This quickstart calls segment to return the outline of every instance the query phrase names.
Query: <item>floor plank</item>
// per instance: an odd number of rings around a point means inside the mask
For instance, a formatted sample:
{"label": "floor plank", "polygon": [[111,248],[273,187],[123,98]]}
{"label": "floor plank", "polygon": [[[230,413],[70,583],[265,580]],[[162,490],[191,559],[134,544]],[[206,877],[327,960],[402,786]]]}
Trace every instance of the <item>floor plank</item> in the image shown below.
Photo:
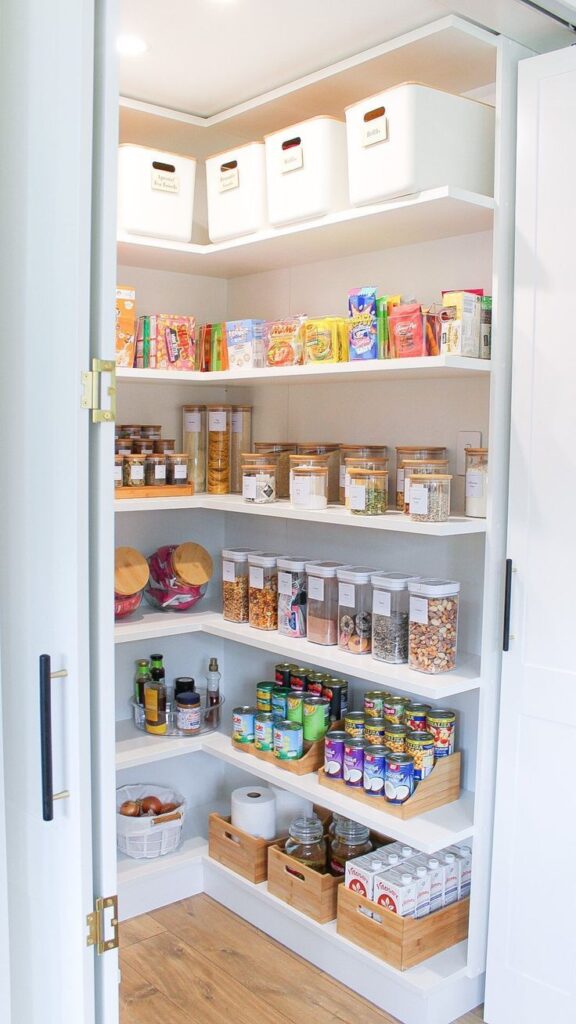
{"label": "floor plank", "polygon": [[162,924],[156,921],[147,913],[138,917],[133,918],[122,923],[120,930],[120,944],[123,949],[159,933],[165,930]]}
{"label": "floor plank", "polygon": [[121,1024],[187,1024],[203,1024],[199,1018],[191,1014],[190,1009],[183,1011],[168,1000],[161,992],[127,964],[123,963],[121,969],[120,1004],[120,1014]]}

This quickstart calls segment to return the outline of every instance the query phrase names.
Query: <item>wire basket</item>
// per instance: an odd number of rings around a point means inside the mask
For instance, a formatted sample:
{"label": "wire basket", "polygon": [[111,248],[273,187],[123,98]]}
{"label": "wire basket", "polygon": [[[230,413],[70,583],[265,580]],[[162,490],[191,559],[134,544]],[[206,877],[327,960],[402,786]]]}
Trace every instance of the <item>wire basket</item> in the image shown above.
{"label": "wire basket", "polygon": [[[123,786],[117,789],[117,843],[119,851],[135,859],[151,859],[176,851],[182,840],[182,831],[186,813],[186,802],[183,796],[176,790],[151,784]],[[155,816],[148,815],[132,817],[118,813],[119,807],[127,800],[141,800],[148,796],[155,796],[163,803],[173,803],[178,805],[175,810]]]}
{"label": "wire basket", "polygon": [[[161,736],[180,736],[187,739],[192,735],[206,734],[216,730],[220,723],[220,711],[226,699],[221,695],[218,704],[208,705],[207,690],[197,690],[201,700],[201,721],[200,728],[194,733],[184,733],[179,730],[176,723],[177,719],[174,701],[167,701],[167,731]],[[134,723],[137,728],[146,732],[144,708],[133,697],[130,702],[132,708]]]}

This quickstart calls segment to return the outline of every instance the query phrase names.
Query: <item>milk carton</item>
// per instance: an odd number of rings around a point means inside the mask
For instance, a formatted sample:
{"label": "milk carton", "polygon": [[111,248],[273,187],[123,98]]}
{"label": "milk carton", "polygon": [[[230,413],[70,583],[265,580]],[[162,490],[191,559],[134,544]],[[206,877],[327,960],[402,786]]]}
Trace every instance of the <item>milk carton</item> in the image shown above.
{"label": "milk carton", "polygon": [[[408,859],[417,855],[418,851],[407,845],[398,841],[393,842],[393,843],[386,845],[385,849],[387,854],[396,854],[401,862],[408,860]],[[382,853],[382,849],[378,852]]]}
{"label": "milk carton", "polygon": [[[376,877],[374,881],[374,902],[385,909],[404,917],[414,917],[416,908],[417,880],[411,872],[401,869],[391,869]],[[372,914],[376,920],[382,920],[377,913]]]}
{"label": "milk carton", "polygon": [[427,869],[430,883],[430,913],[443,908],[444,903],[444,884],[445,868],[440,862],[437,857],[430,857],[425,854],[420,854],[409,862],[410,865],[422,866]]}
{"label": "milk carton", "polygon": [[380,850],[367,854],[347,862],[345,870],[345,887],[357,893],[370,900],[374,899],[374,879],[389,866],[385,861]]}
{"label": "milk carton", "polygon": [[470,895],[472,854],[471,848],[466,846],[460,847],[455,845],[447,848],[445,852],[454,854],[456,858],[456,866],[458,870],[458,899],[465,899]]}
{"label": "milk carton", "polygon": [[444,870],[444,906],[450,905],[458,900],[460,872],[460,868],[454,853],[443,850],[438,855],[438,859]]}

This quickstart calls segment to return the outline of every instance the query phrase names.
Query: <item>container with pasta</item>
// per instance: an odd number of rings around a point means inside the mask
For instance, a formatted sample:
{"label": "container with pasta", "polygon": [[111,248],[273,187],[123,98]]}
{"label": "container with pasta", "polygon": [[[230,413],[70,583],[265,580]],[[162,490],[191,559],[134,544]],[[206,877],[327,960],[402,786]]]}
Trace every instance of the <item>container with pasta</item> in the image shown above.
{"label": "container with pasta", "polygon": [[207,468],[207,492],[214,494],[228,494],[230,489],[230,455],[231,433],[231,407],[226,405],[212,405],[207,407],[208,419]]}
{"label": "container with pasta", "polygon": [[268,552],[249,555],[249,623],[252,627],[264,630],[276,630],[278,625],[277,594],[277,555]]}
{"label": "container with pasta", "polygon": [[183,437],[182,450],[186,452],[188,457],[188,480],[193,485],[194,493],[203,493],[206,489],[206,405],[185,405],[183,409]]}

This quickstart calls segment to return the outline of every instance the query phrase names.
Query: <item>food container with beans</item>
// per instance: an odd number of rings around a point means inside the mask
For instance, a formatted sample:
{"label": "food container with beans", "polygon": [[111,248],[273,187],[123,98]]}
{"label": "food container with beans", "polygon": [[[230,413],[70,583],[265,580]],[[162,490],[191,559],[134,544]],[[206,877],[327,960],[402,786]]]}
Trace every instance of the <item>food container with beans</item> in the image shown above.
{"label": "food container with beans", "polygon": [[145,462],[145,482],[146,486],[164,486],[166,483],[166,457],[162,454],[146,455]]}
{"label": "food container with beans", "polygon": [[385,700],[391,695],[386,691],[382,690],[376,691],[365,691],[363,698],[364,717],[380,718],[384,717]]}
{"label": "food container with beans", "polygon": [[307,635],[310,642],[327,646],[336,645],[338,641],[338,582],[336,576],[337,570],[343,567],[340,563],[330,561],[306,562],[307,586]]}
{"label": "food container with beans", "polygon": [[383,742],[389,749],[395,753],[403,753],[405,750],[406,728],[403,724],[386,721]]}
{"label": "food container with beans", "polygon": [[240,549],[222,549],[222,580],[223,602],[223,618],[228,621],[243,623],[248,621],[248,557],[255,552],[250,550]]}
{"label": "food container with beans", "polygon": [[242,463],[241,493],[245,501],[255,504],[273,503],[276,499],[276,466],[274,462],[259,462],[248,456],[243,456]]}
{"label": "food container with beans", "polygon": [[372,570],[362,566],[341,567],[337,572],[338,586],[338,628],[339,632],[338,643],[339,648],[355,654],[368,654],[371,649],[372,621],[372,590],[370,581]]}
{"label": "food container with beans", "polygon": [[249,624],[256,628],[264,630],[276,630],[278,625],[277,604],[277,554],[265,552],[258,554],[251,554],[248,559],[249,565]]}
{"label": "food container with beans", "polygon": [[404,506],[403,510],[405,514],[409,514],[410,510],[410,491],[412,478],[417,475],[443,474],[448,472],[448,460],[411,460],[404,460]]}
{"label": "food container with beans", "polygon": [[408,459],[413,460],[425,460],[446,459],[447,455],[446,448],[437,446],[433,447],[417,446],[396,446],[396,506],[398,510],[403,511],[404,507],[404,460]]}
{"label": "food container with beans", "polygon": [[114,588],[115,592],[114,605],[116,619],[123,618],[135,611],[141,604],[144,589],[149,579],[149,570],[147,561],[142,554],[132,547],[118,547],[115,552]]}
{"label": "food container with beans", "polygon": [[434,766],[435,755],[434,744],[434,738],[431,732],[418,730],[410,730],[406,732],[405,747],[405,752],[414,760],[414,780],[416,784],[421,781],[431,773]]}
{"label": "food container with beans", "polygon": [[256,442],[254,445],[255,454],[272,456],[264,461],[267,462],[276,462],[276,494],[278,499],[285,499],[290,497],[290,467],[289,456],[296,453],[296,444],[288,442]]}
{"label": "food container with beans", "polygon": [[376,469],[349,468],[350,482],[349,492],[350,502],[350,510],[353,515],[381,515],[386,512],[388,501],[388,471]]}
{"label": "food container with beans", "polygon": [[173,486],[182,486],[187,484],[189,471],[188,464],[188,455],[185,453],[166,453],[165,459],[166,463],[166,483]]}
{"label": "food container with beans", "polygon": [[176,443],[174,439],[157,438],[153,440],[154,449],[154,453],[159,454],[165,454],[169,452],[174,452],[176,449]]}
{"label": "food container with beans", "polygon": [[291,501],[294,508],[313,510],[326,509],[328,501],[328,468],[324,466],[312,465],[305,465],[292,468],[292,482]]}
{"label": "food container with beans", "polygon": [[340,503],[345,504],[348,489],[347,472],[347,461],[351,459],[351,464],[354,464],[356,460],[366,459],[370,461],[385,462],[383,466],[376,465],[368,468],[386,468],[388,459],[388,450],[386,445],[339,445],[340,458],[339,475],[339,497]]}
{"label": "food container with beans", "polygon": [[410,517],[413,522],[421,522],[440,523],[448,521],[450,513],[450,489],[452,476],[448,474],[415,475],[412,476],[410,492]]}
{"label": "food container with beans", "polygon": [[115,489],[121,487],[123,483],[123,455],[115,455],[114,476],[114,485]]}
{"label": "food container with beans", "polygon": [[306,637],[306,603],[307,593],[305,568],[306,562],[305,558],[291,557],[289,558],[279,558],[277,562],[278,576],[278,631],[283,635],[296,638]]}
{"label": "food container with beans", "polygon": [[297,448],[298,454],[306,456],[321,456],[325,458],[328,469],[328,488],[327,495],[329,503],[337,503],[339,499],[339,478],[340,456],[339,446],[336,444],[314,443],[299,443]]}
{"label": "food container with beans", "polygon": [[204,492],[206,488],[206,407],[202,405],[185,405],[182,410],[182,448],[186,452],[188,460],[188,479],[193,485],[195,494]]}
{"label": "food container with beans", "polygon": [[455,747],[455,713],[451,710],[434,708],[430,710],[427,716],[427,729],[432,735],[434,743],[434,754],[435,760],[449,756],[454,753]]}
{"label": "food container with beans", "polygon": [[252,406],[232,406],[231,413],[230,465],[230,492],[237,493],[242,493],[242,453],[249,452],[252,445]]}
{"label": "food container with beans", "polygon": [[208,417],[207,464],[207,492],[214,494],[225,494],[230,492],[230,455],[231,433],[231,407],[224,405],[212,405],[207,407]]}
{"label": "food container with beans", "polygon": [[466,448],[465,453],[466,462],[465,477],[465,516],[479,518],[486,518],[487,512],[488,450],[484,448]]}
{"label": "food container with beans", "polygon": [[145,456],[132,454],[124,456],[123,465],[123,485],[126,487],[145,487]]}
{"label": "food container with beans", "polygon": [[408,608],[409,602],[408,583],[416,577],[396,572],[381,572],[372,574],[371,580],[373,589],[372,616],[372,652],[375,659],[392,664],[402,664],[408,662]]}
{"label": "food container with beans", "polygon": [[354,456],[345,459],[345,491],[344,504],[347,509],[351,508],[350,499],[350,485],[351,481],[350,476],[354,470],[375,470],[384,471],[388,469],[388,460],[384,458],[360,457]]}
{"label": "food container with beans", "polygon": [[346,734],[352,738],[359,739],[363,739],[365,730],[365,716],[364,712],[357,712],[349,711],[345,714],[344,723],[344,730]]}
{"label": "food container with beans", "polygon": [[447,580],[427,578],[409,582],[410,601],[409,606],[409,666],[418,671],[433,674],[449,671],[455,668],[457,647],[458,608],[460,587],[459,582]]}

